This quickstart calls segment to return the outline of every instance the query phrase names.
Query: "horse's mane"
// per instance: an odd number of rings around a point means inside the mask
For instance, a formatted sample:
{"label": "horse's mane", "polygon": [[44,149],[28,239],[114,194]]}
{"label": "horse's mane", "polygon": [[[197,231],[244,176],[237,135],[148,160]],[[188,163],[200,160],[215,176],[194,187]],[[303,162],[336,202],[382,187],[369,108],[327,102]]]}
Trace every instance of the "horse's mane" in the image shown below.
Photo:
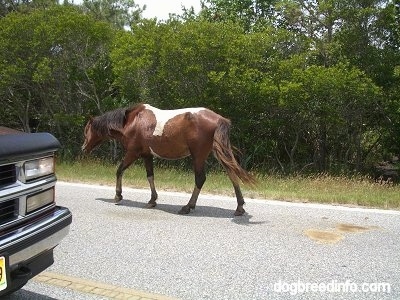
{"label": "horse's mane", "polygon": [[124,126],[126,121],[126,117],[130,112],[139,108],[140,104],[130,107],[120,108],[107,112],[100,116],[95,117],[92,122],[92,129],[96,131],[99,135],[111,135],[110,131],[113,130],[120,131]]}

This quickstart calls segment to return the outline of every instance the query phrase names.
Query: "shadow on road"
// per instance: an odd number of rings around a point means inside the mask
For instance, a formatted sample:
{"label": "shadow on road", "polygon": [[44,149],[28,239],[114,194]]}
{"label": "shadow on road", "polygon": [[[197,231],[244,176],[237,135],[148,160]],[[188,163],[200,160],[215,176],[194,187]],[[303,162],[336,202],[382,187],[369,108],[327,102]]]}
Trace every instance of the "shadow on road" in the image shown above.
{"label": "shadow on road", "polygon": [[22,289],[10,295],[2,297],[1,299],[4,300],[27,300],[25,299],[34,300],[56,300],[58,299],[47,296],[39,294],[29,291]]}
{"label": "shadow on road", "polygon": [[[252,216],[246,212],[243,216],[234,216],[234,210],[226,209],[217,207],[197,205],[194,211],[187,215],[182,215],[181,214],[182,218],[187,217],[203,217],[220,218],[224,218],[231,219],[232,222],[239,225],[255,225],[268,223],[265,221],[256,221],[258,222],[251,221]],[[177,205],[161,203],[157,203],[157,206],[151,209],[153,209],[176,215],[179,215],[178,212],[182,207],[182,205]],[[145,207],[146,203],[132,200],[128,199],[124,199],[117,205],[135,208],[147,209]],[[102,198],[97,198],[94,200],[105,202],[116,205],[114,199]]]}

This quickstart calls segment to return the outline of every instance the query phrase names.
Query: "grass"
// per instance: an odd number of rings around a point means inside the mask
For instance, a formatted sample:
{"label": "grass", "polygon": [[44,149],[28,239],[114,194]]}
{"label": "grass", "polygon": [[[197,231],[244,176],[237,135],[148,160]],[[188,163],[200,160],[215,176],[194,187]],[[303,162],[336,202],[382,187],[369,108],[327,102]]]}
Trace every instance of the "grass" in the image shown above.
{"label": "grass", "polygon": [[[390,209],[400,209],[400,185],[379,184],[365,177],[336,177],[325,175],[280,177],[267,175],[256,175],[258,182],[256,187],[243,186],[242,190],[245,198],[271,199],[295,202],[306,202],[350,205]],[[59,180],[70,182],[80,182],[114,186],[117,165],[92,161],[80,161],[73,163],[59,162],[57,166],[57,175]],[[186,192],[191,193],[194,185],[194,173],[171,168],[155,167],[155,181],[157,190]],[[234,196],[232,185],[224,172],[209,172],[202,191],[203,193]],[[123,187],[142,188],[149,189],[144,167],[140,164],[135,164],[125,171],[123,179]]]}

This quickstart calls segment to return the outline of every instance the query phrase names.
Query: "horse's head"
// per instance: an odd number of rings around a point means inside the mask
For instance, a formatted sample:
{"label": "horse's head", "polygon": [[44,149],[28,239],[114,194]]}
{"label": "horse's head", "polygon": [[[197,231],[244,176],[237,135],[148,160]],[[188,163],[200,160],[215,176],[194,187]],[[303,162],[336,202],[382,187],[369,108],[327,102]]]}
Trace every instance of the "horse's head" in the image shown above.
{"label": "horse's head", "polygon": [[84,131],[84,135],[85,139],[83,144],[81,148],[84,153],[89,153],[98,145],[103,141],[104,137],[100,135],[99,135],[97,131],[93,129],[92,125],[93,123],[93,118],[90,118],[90,119],[86,125]]}

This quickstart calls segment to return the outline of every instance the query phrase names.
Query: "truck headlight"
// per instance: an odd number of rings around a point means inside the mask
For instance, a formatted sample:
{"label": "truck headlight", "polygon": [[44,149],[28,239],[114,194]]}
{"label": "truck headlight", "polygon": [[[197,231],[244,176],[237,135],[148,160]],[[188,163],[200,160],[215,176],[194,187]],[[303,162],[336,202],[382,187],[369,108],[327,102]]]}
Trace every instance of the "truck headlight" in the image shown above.
{"label": "truck headlight", "polygon": [[24,170],[25,180],[27,181],[54,173],[54,156],[49,156],[51,157],[47,157],[34,160],[28,161],[24,163]]}
{"label": "truck headlight", "polygon": [[34,211],[51,203],[53,203],[55,198],[54,193],[54,188],[50,188],[50,189],[43,191],[33,195],[27,197],[26,204],[26,213],[29,213]]}

